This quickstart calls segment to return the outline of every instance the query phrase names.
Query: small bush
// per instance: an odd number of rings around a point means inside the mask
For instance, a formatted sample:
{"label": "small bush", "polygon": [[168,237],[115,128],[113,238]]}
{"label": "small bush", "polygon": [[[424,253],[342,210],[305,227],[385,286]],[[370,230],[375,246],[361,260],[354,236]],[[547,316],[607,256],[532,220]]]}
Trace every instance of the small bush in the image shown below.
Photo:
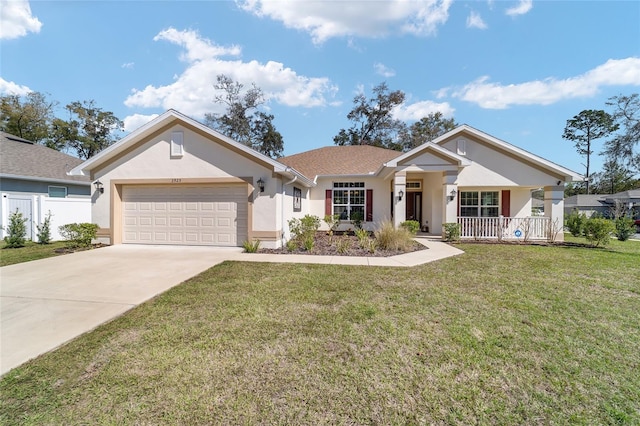
{"label": "small bush", "polygon": [[584,213],[580,213],[575,209],[566,217],[566,225],[567,229],[571,234],[572,236],[576,237],[580,236],[584,234],[584,226],[587,219],[586,215]]}
{"label": "small bush", "polygon": [[310,252],[312,251],[315,244],[315,239],[314,235],[306,235],[304,238],[303,242],[303,246],[305,250]]}
{"label": "small bush", "polygon": [[359,244],[361,248],[365,248],[369,241],[371,241],[370,235],[368,231],[361,228],[360,229],[356,229],[354,232],[358,240]]}
{"label": "small bush", "polygon": [[362,229],[362,223],[364,219],[364,217],[362,213],[358,211],[356,211],[351,213],[351,221],[355,229]]}
{"label": "small bush", "polygon": [[610,241],[611,235],[615,229],[613,223],[609,220],[601,218],[589,218],[584,225],[584,231],[586,239],[594,246],[597,247],[601,245],[606,246]]}
{"label": "small bush", "polygon": [[26,238],[27,230],[26,225],[27,219],[23,217],[22,213],[17,210],[9,215],[9,224],[6,230],[8,234],[4,239],[7,245],[5,246],[8,248],[19,248],[24,246],[26,242]]}
{"label": "small bush", "polygon": [[260,240],[255,240],[252,242],[247,240],[243,242],[243,248],[246,253],[257,253],[259,249],[260,244]]}
{"label": "small bush", "polygon": [[615,233],[619,241],[627,241],[635,232],[635,227],[634,220],[628,217],[620,217],[615,220]]}
{"label": "small bush", "polygon": [[346,254],[349,250],[351,247],[351,240],[348,238],[342,238],[337,241],[337,245],[336,248],[339,254]]}
{"label": "small bush", "polygon": [[298,245],[297,241],[293,239],[291,239],[286,242],[286,249],[290,252],[292,252],[298,249],[299,246]]}
{"label": "small bush", "polygon": [[401,223],[400,226],[408,230],[411,234],[415,236],[420,229],[420,224],[418,221],[412,220],[408,220]]}
{"label": "small bush", "polygon": [[70,248],[83,247],[90,247],[92,242],[96,237],[98,228],[98,224],[86,223],[73,223],[60,226],[59,231],[63,238],[67,241]]}
{"label": "small bush", "polygon": [[459,240],[461,235],[461,229],[460,224],[456,223],[446,223],[442,226],[444,226],[444,240],[450,242]]}
{"label": "small bush", "polygon": [[37,236],[39,244],[50,244],[51,240],[50,219],[51,220],[52,213],[49,211],[42,225],[37,225]]}
{"label": "small bush", "polygon": [[319,217],[312,215],[306,215],[301,219],[294,218],[288,221],[289,226],[292,238],[305,245],[305,241],[310,238],[314,238],[315,234],[318,230],[320,226],[320,221]]}
{"label": "small bush", "polygon": [[413,245],[413,241],[411,233],[406,229],[401,227],[396,229],[391,222],[388,221],[383,223],[379,229],[375,231],[375,239],[378,247],[384,250],[406,251],[410,250]]}

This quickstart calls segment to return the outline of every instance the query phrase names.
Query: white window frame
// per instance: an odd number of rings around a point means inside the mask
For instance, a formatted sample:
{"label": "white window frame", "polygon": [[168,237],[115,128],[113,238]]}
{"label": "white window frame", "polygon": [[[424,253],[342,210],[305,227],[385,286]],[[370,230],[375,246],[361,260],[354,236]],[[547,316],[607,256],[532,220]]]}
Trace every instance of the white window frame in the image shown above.
{"label": "white window frame", "polygon": [[[460,201],[460,205],[459,209],[460,217],[500,217],[500,191],[462,191],[459,193]],[[467,194],[475,194],[474,204],[467,204],[469,198]],[[489,196],[492,200],[494,195],[497,204],[485,204],[488,200]],[[496,215],[490,215],[486,214],[489,209],[495,209]],[[476,215],[469,215],[467,211],[471,209],[476,209]],[[463,214],[463,210],[466,210],[466,214]]]}
{"label": "white window frame", "polygon": [[[355,207],[361,207],[362,213],[362,221],[365,222],[366,208],[366,190],[364,182],[334,182],[332,190],[332,213],[335,215],[340,215],[340,221],[348,221],[352,220],[351,215],[352,209]],[[336,203],[336,194],[339,190],[342,193],[346,192],[346,203]],[[351,198],[360,197],[362,198],[362,203],[353,202]],[[336,208],[341,209],[341,212],[336,212]],[[343,194],[340,197],[341,200],[345,198]],[[358,194],[354,194],[357,190]]]}
{"label": "white window frame", "polygon": [[183,157],[184,153],[184,146],[183,148],[184,140],[184,133],[181,131],[176,131],[171,133],[171,139],[170,143],[171,149],[170,147],[171,152],[170,154],[172,158],[178,158]]}
{"label": "white window frame", "polygon": [[[53,198],[66,198],[68,194],[68,190],[67,187],[61,186],[50,185],[49,187],[48,185],[48,197]],[[64,190],[64,194],[63,196],[57,195],[52,195],[51,191],[52,189],[53,188],[58,189],[62,189]]]}

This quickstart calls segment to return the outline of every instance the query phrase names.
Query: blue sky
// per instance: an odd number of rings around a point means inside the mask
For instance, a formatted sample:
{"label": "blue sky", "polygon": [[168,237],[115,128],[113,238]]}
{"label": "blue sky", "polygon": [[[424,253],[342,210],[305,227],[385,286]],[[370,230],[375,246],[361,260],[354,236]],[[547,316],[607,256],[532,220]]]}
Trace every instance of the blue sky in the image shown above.
{"label": "blue sky", "polygon": [[[305,1],[299,0],[179,1],[34,1],[0,0],[0,94],[21,94],[39,90],[60,103],[56,116],[64,117],[63,105],[74,101],[95,100],[97,106],[118,116],[130,131],[171,107],[200,121],[207,112],[221,112],[221,106],[214,103],[216,74],[225,74],[248,87],[254,82],[266,95],[276,128],[283,135],[286,155],[333,144],[333,136],[351,124],[346,117],[353,105],[353,97],[362,90],[369,97],[373,87],[384,81],[391,90],[403,90],[408,98],[394,114],[409,123],[435,110],[583,174],[584,167],[572,144],[561,137],[566,121],[585,109],[607,109],[605,102],[612,96],[640,92],[640,1],[463,1],[433,0]],[[601,167],[602,157],[593,156],[594,172]]]}

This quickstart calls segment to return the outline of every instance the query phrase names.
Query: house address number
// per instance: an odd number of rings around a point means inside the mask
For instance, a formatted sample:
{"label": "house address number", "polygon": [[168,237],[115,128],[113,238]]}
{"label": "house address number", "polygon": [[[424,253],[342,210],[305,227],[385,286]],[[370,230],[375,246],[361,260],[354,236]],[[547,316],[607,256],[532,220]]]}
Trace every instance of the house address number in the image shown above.
{"label": "house address number", "polygon": [[172,178],[171,181],[171,183],[181,183],[182,179],[178,178]]}

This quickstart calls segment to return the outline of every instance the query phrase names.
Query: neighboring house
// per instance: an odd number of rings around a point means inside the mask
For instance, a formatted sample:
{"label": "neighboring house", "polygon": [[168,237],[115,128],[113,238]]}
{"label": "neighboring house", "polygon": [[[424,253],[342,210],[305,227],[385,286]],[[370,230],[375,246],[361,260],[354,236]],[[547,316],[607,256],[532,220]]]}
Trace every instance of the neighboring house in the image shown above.
{"label": "neighboring house", "polygon": [[[434,140],[405,153],[368,146],[332,146],[273,160],[173,110],[169,110],[72,170],[70,174],[89,176],[104,192],[94,191],[92,218],[100,227],[106,243],[185,244],[239,246],[246,240],[260,239],[263,247],[279,247],[290,237],[288,221],[309,214],[322,218],[327,214],[340,214],[342,229],[352,228],[352,218],[360,216],[366,229],[373,230],[386,219],[398,226],[407,219],[415,219],[432,234],[441,234],[445,223],[460,223],[465,237],[561,238],[564,183],[583,179],[578,174],[466,125],[461,126]],[[532,218],[531,190],[545,188],[544,217]]]}
{"label": "neighboring house", "polygon": [[[8,224],[8,215],[17,209],[27,220],[27,237],[33,239],[36,233],[36,225],[41,224],[44,217],[50,210],[52,214],[52,229],[54,239],[58,239],[57,226],[72,222],[90,221],[90,210],[91,180],[86,176],[71,176],[66,173],[83,162],[80,159],[4,132],[0,132],[0,192],[2,197],[0,205],[0,215],[1,225],[4,229]],[[4,237],[7,233],[2,228],[0,236]]]}
{"label": "neighboring house", "polygon": [[574,210],[584,214],[589,218],[595,214],[607,217],[611,216],[613,210],[618,202],[626,211],[631,211],[631,215],[635,217],[640,213],[640,189],[635,189],[612,194],[580,194],[565,198],[565,215],[569,214]]}

